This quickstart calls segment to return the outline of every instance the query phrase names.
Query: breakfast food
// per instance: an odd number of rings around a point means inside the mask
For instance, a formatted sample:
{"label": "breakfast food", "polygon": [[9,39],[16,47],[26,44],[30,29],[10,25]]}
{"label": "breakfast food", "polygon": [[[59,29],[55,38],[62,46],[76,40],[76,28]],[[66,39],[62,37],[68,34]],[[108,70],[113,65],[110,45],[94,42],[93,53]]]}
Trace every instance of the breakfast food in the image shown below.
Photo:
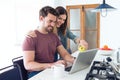
{"label": "breakfast food", "polygon": [[101,47],[101,50],[113,50],[107,46],[109,45],[104,45],[102,49]]}

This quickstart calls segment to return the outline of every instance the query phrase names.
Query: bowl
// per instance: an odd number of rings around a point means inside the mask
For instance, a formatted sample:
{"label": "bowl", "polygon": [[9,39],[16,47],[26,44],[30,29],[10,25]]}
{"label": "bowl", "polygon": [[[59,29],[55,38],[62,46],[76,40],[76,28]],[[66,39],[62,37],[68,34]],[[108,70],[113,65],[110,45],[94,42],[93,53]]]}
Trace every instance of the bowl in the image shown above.
{"label": "bowl", "polygon": [[101,55],[106,56],[111,56],[114,52],[114,50],[99,50]]}

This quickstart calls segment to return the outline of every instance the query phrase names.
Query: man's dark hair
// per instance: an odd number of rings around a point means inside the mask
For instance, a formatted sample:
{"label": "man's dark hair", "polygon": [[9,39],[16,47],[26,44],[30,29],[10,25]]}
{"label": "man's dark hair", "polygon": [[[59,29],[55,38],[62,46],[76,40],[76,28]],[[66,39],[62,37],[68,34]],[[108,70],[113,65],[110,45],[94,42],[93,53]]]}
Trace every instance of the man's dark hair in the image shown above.
{"label": "man's dark hair", "polygon": [[49,13],[53,15],[58,16],[58,14],[55,9],[49,6],[47,6],[43,7],[41,10],[40,8],[39,15],[40,16],[46,17],[48,14]]}

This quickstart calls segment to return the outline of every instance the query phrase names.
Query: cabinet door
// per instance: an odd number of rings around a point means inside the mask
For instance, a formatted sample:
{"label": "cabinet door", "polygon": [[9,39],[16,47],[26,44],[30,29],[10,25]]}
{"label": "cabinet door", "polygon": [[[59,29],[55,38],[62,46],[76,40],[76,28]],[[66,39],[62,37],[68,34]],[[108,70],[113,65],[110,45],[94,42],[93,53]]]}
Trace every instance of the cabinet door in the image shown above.
{"label": "cabinet door", "polygon": [[[100,23],[99,25],[100,21],[100,17],[99,19],[100,14],[99,13],[95,13],[91,12],[91,9],[96,7],[99,5],[95,4],[91,4],[89,5],[77,5],[67,6],[66,8],[68,12],[68,26],[71,31],[71,32],[82,39],[86,40],[88,42],[89,48],[87,49],[98,48],[99,46],[99,36],[100,30],[99,32]],[[72,41],[68,39],[68,48],[71,48],[73,52],[77,50],[77,46],[79,45],[77,45]]]}
{"label": "cabinet door", "polygon": [[[81,13],[80,15],[81,11],[81,7],[80,9],[81,6],[80,5],[77,5],[73,6],[67,6],[66,9],[68,13],[68,26],[71,32],[78,37],[82,36],[81,35],[81,29],[80,31],[81,27],[81,20],[80,22],[81,18]],[[74,43],[75,42],[69,39],[68,40],[68,46],[67,44],[68,48],[71,48],[73,53],[75,51],[77,50],[77,45]]]}
{"label": "cabinet door", "polygon": [[100,38],[100,13],[96,13],[91,11],[91,9],[96,7],[97,6],[99,5],[84,5],[84,11],[83,9],[84,13],[83,11],[84,14],[83,19],[84,17],[84,22],[83,27],[85,28],[84,31],[84,39],[88,42],[89,46],[89,49],[98,48],[99,48]]}

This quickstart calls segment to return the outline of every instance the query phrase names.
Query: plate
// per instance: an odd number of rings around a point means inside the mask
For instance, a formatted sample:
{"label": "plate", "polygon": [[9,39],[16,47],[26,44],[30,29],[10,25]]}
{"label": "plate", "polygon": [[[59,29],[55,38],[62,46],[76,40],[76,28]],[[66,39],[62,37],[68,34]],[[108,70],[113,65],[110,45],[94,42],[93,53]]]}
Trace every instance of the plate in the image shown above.
{"label": "plate", "polygon": [[114,50],[99,50],[101,55],[106,56],[111,56],[114,52]]}

